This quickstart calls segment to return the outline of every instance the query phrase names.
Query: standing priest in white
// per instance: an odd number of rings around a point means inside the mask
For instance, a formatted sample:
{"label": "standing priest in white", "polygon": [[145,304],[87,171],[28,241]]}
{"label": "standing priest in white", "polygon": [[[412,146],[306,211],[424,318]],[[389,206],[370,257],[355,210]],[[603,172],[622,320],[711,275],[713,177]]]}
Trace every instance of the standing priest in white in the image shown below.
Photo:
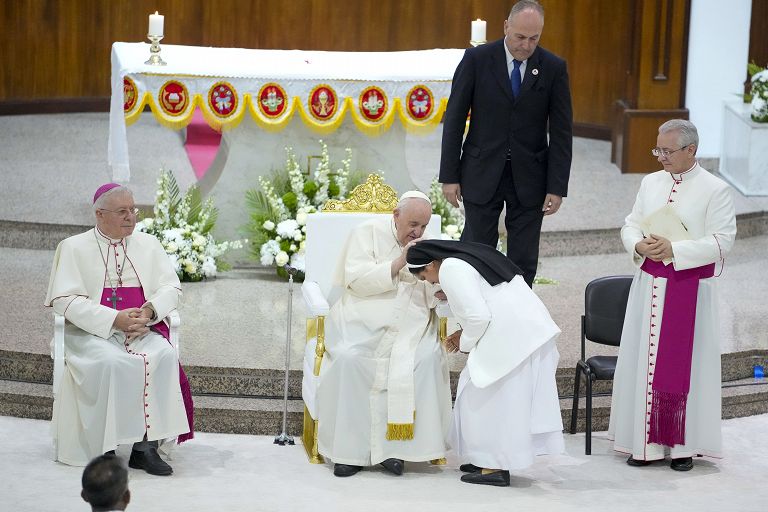
{"label": "standing priest in white", "polygon": [[444,350],[437,339],[437,319],[432,308],[436,305],[435,293],[439,288],[417,280],[406,268],[406,251],[423,234],[431,216],[431,202],[421,192],[406,192],[392,214],[366,222],[352,232],[342,256],[336,279],[344,290],[342,296],[331,309],[326,327],[326,348],[317,389],[318,451],[335,463],[334,474],[341,477],[354,475],[363,467],[381,463],[389,472],[402,475],[405,461],[427,461],[444,457],[446,450],[446,440],[451,418],[451,402],[448,367]]}
{"label": "standing priest in white", "polygon": [[623,244],[638,267],[630,291],[614,380],[609,435],[615,442],[614,449],[631,455],[627,461],[630,466],[644,466],[670,455],[672,470],[687,471],[693,467],[692,457],[698,455],[721,456],[721,378],[716,263],[724,261],[724,256],[732,247],[736,233],[735,213],[729,185],[699,166],[696,157],[698,135],[695,126],[687,120],[672,120],[661,125],[653,153],[665,168],[643,178],[632,212],[627,217],[621,232]]}
{"label": "standing priest in white", "polygon": [[131,190],[113,183],[100,187],[94,196],[95,228],[64,240],[57,246],[45,304],[66,318],[65,349],[65,369],[54,405],[52,424],[56,460],[67,464],[84,466],[94,457],[114,450],[120,444],[134,443],[128,465],[158,475],[171,475],[172,469],[157,453],[157,440],[178,437],[180,442],[192,436],[192,404],[188,385],[173,348],[167,339],[168,329],[163,319],[177,307],[181,293],[179,281],[163,248],[154,236],[143,233],[133,233],[137,212]]}

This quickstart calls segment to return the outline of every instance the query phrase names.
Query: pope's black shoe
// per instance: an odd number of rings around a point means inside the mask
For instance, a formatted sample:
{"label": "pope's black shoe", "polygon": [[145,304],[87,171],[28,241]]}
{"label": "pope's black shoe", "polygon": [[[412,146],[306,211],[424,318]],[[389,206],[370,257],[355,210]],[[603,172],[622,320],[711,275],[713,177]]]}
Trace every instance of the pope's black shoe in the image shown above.
{"label": "pope's black shoe", "polygon": [[171,466],[161,459],[155,447],[151,447],[146,451],[142,451],[132,450],[129,462],[129,467],[135,469],[142,469],[150,474],[160,476],[167,476],[173,473]]}
{"label": "pope's black shoe", "polygon": [[481,471],[466,474],[461,477],[461,481],[468,483],[477,484],[497,486],[510,486],[510,475],[508,471],[504,470],[500,470],[485,474]]}
{"label": "pope's black shoe", "polygon": [[334,465],[334,475],[338,477],[346,477],[351,476],[359,472],[363,467],[355,465],[339,464],[338,463]]}
{"label": "pope's black shoe", "polygon": [[631,466],[637,467],[641,467],[650,465],[653,461],[647,461],[634,459],[631,455],[627,460],[626,463]]}
{"label": "pope's black shoe", "polygon": [[673,458],[670,465],[671,469],[678,471],[690,471],[693,467],[693,461],[691,457],[687,457],[685,458]]}
{"label": "pope's black shoe", "polygon": [[396,475],[402,475],[404,468],[404,461],[400,459],[393,458],[389,458],[379,463],[390,472]]}
{"label": "pope's black shoe", "polygon": [[468,464],[463,464],[459,466],[460,471],[467,473],[475,473],[479,472],[483,469],[470,463],[466,463]]}

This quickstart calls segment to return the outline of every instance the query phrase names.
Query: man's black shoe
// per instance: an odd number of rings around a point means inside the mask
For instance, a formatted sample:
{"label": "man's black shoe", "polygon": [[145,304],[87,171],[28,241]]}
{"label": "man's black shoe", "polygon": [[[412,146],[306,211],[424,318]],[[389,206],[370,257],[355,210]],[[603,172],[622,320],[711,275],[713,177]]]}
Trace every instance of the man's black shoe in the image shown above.
{"label": "man's black shoe", "polygon": [[468,464],[463,464],[459,466],[460,471],[464,472],[465,473],[475,473],[479,472],[483,469],[470,463],[466,463]]}
{"label": "man's black shoe", "polygon": [[461,481],[468,483],[477,484],[497,486],[510,486],[510,475],[508,471],[504,470],[500,470],[491,473],[483,474],[482,471],[466,474],[461,477]]}
{"label": "man's black shoe", "polygon": [[334,475],[338,477],[346,477],[351,476],[359,472],[363,467],[355,465],[339,464],[334,464]]}
{"label": "man's black shoe", "polygon": [[690,471],[693,467],[693,462],[692,457],[687,457],[685,458],[673,458],[670,465],[671,469],[678,471]]}
{"label": "man's black shoe", "polygon": [[396,475],[402,475],[404,468],[404,461],[400,459],[393,458],[389,458],[379,463],[386,469],[390,472]]}
{"label": "man's black shoe", "polygon": [[627,460],[626,463],[631,466],[637,467],[641,467],[650,465],[653,461],[647,461],[634,459],[631,455]]}
{"label": "man's black shoe", "polygon": [[150,474],[160,476],[167,476],[173,473],[171,466],[161,459],[155,447],[151,447],[146,451],[139,451],[133,450],[129,460],[129,467],[135,469],[142,469]]}

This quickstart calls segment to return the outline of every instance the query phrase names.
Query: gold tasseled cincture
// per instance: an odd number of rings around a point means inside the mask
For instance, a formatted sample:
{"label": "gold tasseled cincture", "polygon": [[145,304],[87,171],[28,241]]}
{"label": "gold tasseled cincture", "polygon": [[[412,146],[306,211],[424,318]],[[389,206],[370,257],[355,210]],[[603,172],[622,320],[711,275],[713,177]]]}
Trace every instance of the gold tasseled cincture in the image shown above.
{"label": "gold tasseled cincture", "polygon": [[396,440],[405,441],[414,439],[414,427],[416,413],[414,410],[413,416],[414,422],[410,423],[388,423],[387,426],[386,439],[391,441]]}
{"label": "gold tasseled cincture", "polygon": [[394,440],[402,440],[400,441],[412,440],[414,436],[414,423],[402,424],[396,424],[388,423],[387,428],[386,439],[391,441]]}

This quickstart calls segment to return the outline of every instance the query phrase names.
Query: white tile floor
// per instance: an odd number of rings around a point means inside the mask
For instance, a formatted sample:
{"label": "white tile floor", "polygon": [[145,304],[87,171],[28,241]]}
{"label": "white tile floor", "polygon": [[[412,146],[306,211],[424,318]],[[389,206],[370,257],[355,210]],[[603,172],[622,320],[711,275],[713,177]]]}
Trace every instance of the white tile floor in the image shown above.
{"label": "white tile floor", "polygon": [[[176,472],[172,477],[154,477],[135,470],[130,471],[131,511],[316,511],[381,510],[404,511],[569,511],[573,510],[608,511],[732,511],[763,510],[768,499],[764,476],[768,473],[768,415],[723,421],[724,458],[719,460],[697,459],[695,468],[687,473],[672,472],[665,463],[638,469],[625,465],[625,456],[615,453],[602,432],[595,435],[592,457],[583,455],[583,435],[566,436],[567,455],[543,457],[527,471],[514,475],[511,488],[475,486],[460,482],[455,460],[441,467],[407,463],[405,475],[397,478],[376,467],[344,480],[333,476],[329,465],[308,465],[302,446],[282,447],[272,444],[272,437],[204,434],[177,449],[171,462]],[[52,462],[48,422],[0,416],[0,510],[18,512],[48,510],[89,510],[79,496],[81,469]]]}

